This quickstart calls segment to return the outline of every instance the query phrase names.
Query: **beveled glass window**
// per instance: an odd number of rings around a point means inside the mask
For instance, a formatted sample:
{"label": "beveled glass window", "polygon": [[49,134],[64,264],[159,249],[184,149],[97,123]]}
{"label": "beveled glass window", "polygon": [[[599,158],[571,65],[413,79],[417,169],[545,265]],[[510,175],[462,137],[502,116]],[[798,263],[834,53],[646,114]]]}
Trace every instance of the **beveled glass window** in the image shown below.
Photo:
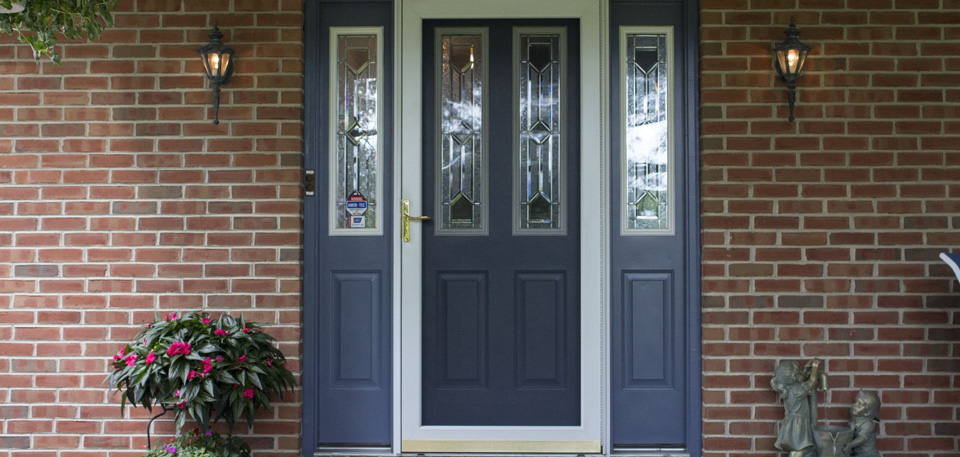
{"label": "beveled glass window", "polygon": [[562,122],[561,101],[563,94],[561,85],[563,45],[562,34],[557,30],[518,29],[515,34],[517,85],[516,92],[518,120],[517,156],[515,164],[519,191],[516,214],[518,232],[539,229],[562,229],[563,165]]}
{"label": "beveled glass window", "polygon": [[484,78],[485,70],[484,53],[485,35],[480,31],[455,31],[439,29],[437,42],[439,59],[438,77],[439,131],[437,194],[439,198],[437,212],[440,216],[438,232],[473,233],[485,231],[485,208],[486,184],[484,126]]}
{"label": "beveled glass window", "polygon": [[621,32],[622,96],[623,111],[621,124],[623,129],[621,167],[623,193],[622,198],[623,232],[648,235],[673,233],[672,214],[673,184],[671,177],[674,163],[670,121],[672,111],[671,80],[672,30],[663,28],[623,28]]}
{"label": "beveled glass window", "polygon": [[382,231],[378,219],[378,205],[381,194],[381,179],[379,175],[382,160],[380,156],[382,145],[378,132],[381,120],[380,105],[382,71],[379,61],[382,45],[381,30],[366,28],[331,28],[331,35],[331,136],[332,145],[331,170],[331,195],[334,200],[331,210],[331,234],[378,234]]}

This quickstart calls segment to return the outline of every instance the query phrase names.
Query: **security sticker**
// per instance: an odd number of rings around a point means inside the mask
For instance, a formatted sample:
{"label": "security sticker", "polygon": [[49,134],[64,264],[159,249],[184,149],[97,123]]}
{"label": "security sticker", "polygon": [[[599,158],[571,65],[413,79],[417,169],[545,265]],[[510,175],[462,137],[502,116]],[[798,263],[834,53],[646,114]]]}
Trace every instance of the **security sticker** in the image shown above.
{"label": "security sticker", "polygon": [[358,192],[354,192],[348,197],[345,205],[348,216],[350,228],[363,228],[366,226],[364,213],[365,214],[368,207],[368,203],[362,194]]}

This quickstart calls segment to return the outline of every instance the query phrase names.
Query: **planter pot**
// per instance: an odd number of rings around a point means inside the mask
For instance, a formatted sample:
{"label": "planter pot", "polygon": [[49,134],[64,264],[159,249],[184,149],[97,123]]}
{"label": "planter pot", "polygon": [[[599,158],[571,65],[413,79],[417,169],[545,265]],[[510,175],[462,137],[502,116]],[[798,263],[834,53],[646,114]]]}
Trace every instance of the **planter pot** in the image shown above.
{"label": "planter pot", "polygon": [[6,8],[0,7],[0,14],[15,13],[22,12],[25,8],[26,0],[13,1],[11,8]]}

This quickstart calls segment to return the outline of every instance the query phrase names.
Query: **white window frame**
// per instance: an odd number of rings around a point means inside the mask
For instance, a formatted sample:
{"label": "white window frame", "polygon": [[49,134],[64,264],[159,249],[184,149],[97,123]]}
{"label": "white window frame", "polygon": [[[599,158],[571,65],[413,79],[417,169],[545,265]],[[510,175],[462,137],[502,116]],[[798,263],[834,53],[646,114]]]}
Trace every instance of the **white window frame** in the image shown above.
{"label": "white window frame", "polygon": [[[329,162],[328,176],[329,186],[328,206],[329,232],[330,236],[381,236],[383,232],[383,208],[393,202],[383,202],[384,148],[385,144],[383,132],[384,122],[384,106],[383,61],[385,55],[383,41],[384,27],[331,27],[329,34],[330,38],[329,91],[328,115],[329,119],[329,142],[328,146]],[[371,228],[360,228],[338,227],[339,210],[337,205],[339,164],[337,159],[339,108],[339,36],[352,36],[375,35],[377,50],[376,70],[377,86],[377,146],[375,194],[376,214],[375,226]]]}
{"label": "white window frame", "polygon": [[[621,212],[621,236],[675,236],[677,220],[676,213],[676,183],[678,175],[676,168],[675,126],[676,120],[675,116],[676,110],[674,70],[675,63],[674,26],[621,26],[619,34],[620,102],[619,124],[620,128],[620,145],[619,158],[620,162]],[[651,229],[629,228],[629,213],[626,209],[629,192],[628,186],[629,174],[627,156],[627,108],[626,91],[627,57],[626,52],[627,36],[639,34],[666,35],[666,48],[665,63],[667,75],[667,105],[666,109],[667,129],[667,153],[668,157],[667,168],[668,185],[667,189],[668,227],[664,229]]]}

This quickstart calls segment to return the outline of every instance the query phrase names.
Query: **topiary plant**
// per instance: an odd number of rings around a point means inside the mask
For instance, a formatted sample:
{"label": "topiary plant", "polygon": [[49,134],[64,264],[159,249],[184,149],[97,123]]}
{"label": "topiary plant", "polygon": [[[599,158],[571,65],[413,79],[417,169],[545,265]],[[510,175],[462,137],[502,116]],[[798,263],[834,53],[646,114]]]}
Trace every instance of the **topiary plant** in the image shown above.
{"label": "topiary plant", "polygon": [[149,409],[159,405],[164,412],[174,411],[177,430],[183,427],[188,415],[196,421],[202,433],[208,431],[212,423],[223,419],[232,431],[235,423],[245,420],[252,427],[257,408],[270,409],[270,395],[282,396],[283,391],[293,389],[296,385],[293,375],[285,366],[285,356],[273,344],[274,338],[262,332],[259,325],[226,314],[215,318],[206,313],[170,314],[144,326],[132,342],[121,347],[112,362],[113,371],[108,378],[110,385],[121,392],[121,410],[126,402]]}
{"label": "topiary plant", "polygon": [[44,56],[48,57],[56,64],[60,63],[61,57],[55,49],[59,35],[71,40],[77,39],[92,40],[100,38],[104,26],[113,26],[113,18],[111,12],[117,8],[119,0],[0,0],[0,32],[16,36],[21,42],[30,46],[37,61]]}

